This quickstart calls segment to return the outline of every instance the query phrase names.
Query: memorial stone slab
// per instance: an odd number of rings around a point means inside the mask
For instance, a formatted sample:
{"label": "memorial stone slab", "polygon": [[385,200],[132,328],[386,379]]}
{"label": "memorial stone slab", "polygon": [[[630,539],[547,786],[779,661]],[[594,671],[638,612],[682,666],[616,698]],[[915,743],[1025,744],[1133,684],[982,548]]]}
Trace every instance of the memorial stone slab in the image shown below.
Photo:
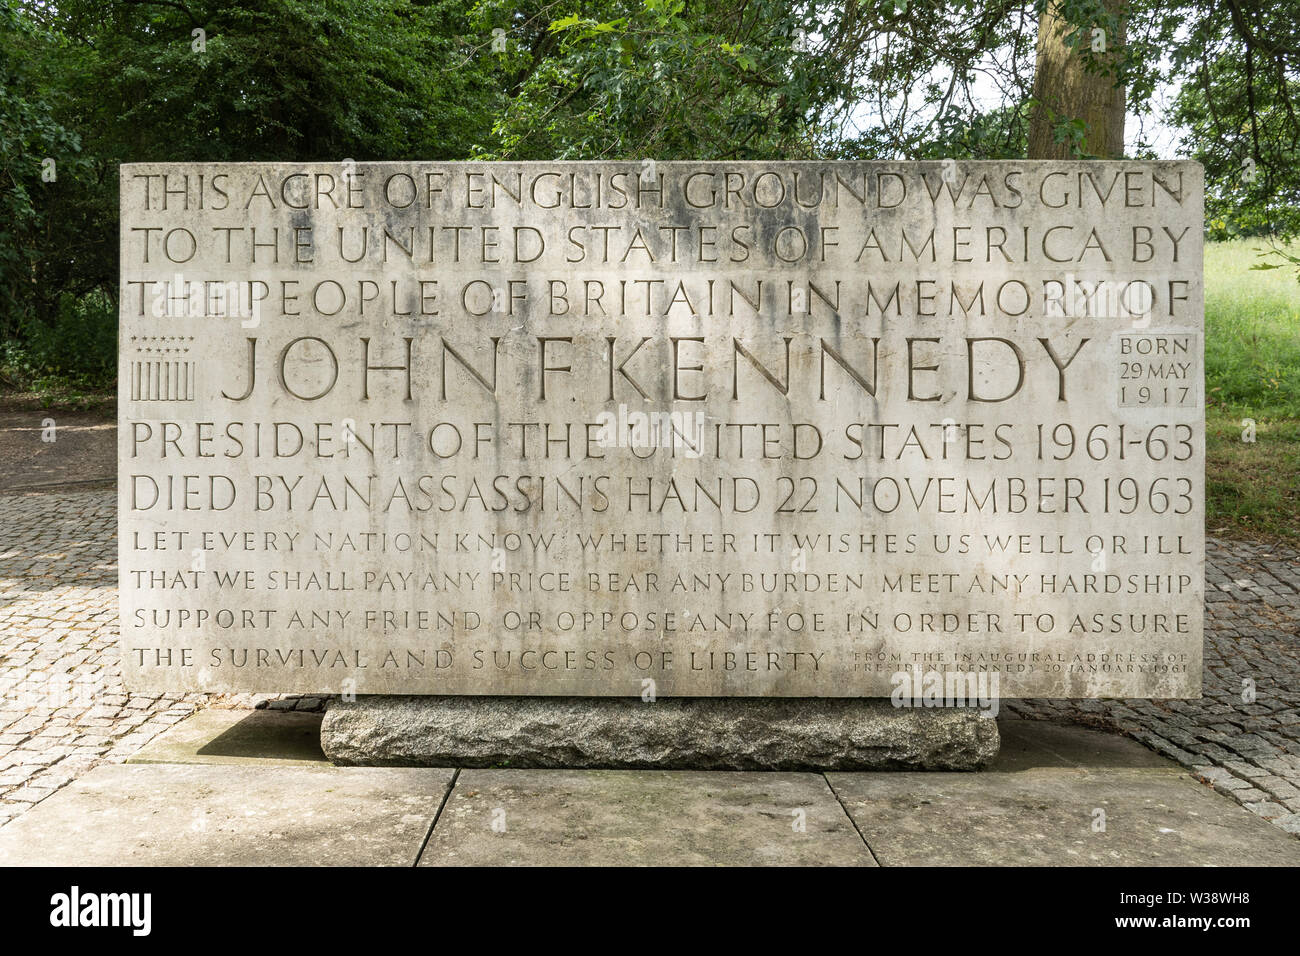
{"label": "memorial stone slab", "polygon": [[1204,542],[1202,168],[1191,162],[645,162],[633,163],[136,164],[121,167],[120,502],[121,638],[127,684],[141,690],[585,697],[951,697],[1186,697],[1200,695]]}

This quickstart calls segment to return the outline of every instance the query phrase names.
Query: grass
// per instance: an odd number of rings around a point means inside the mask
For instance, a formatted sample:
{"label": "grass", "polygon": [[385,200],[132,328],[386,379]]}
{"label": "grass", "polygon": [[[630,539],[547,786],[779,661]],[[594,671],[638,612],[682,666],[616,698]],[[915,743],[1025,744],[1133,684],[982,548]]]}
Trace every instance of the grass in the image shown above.
{"label": "grass", "polygon": [[[1280,259],[1261,259],[1257,253],[1269,247],[1260,239],[1206,244],[1204,262],[1205,288],[1207,432],[1207,529],[1211,534],[1300,542],[1300,284],[1294,267],[1255,272],[1251,265]],[[1247,420],[1254,423],[1254,442],[1248,441]]]}

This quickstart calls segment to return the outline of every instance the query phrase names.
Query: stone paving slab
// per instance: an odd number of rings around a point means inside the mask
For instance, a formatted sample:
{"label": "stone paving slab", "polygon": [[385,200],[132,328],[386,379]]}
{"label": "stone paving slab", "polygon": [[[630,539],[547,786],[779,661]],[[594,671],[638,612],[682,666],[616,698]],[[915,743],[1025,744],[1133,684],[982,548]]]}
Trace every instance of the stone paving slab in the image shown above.
{"label": "stone paving slab", "polygon": [[816,865],[873,866],[875,862],[819,773],[755,772],[504,770],[468,770],[461,773],[420,861],[421,866],[484,865]]}
{"label": "stone paving slab", "polygon": [[[1256,816],[1203,787],[1185,773],[1131,769],[1091,771],[1057,768],[1010,773],[961,774],[908,772],[892,774],[830,773],[829,780],[882,866],[1076,866],[1300,866],[1300,845]],[[1104,818],[1104,832],[1092,828]]]}
{"label": "stone paving slab", "polygon": [[129,866],[135,865],[276,866],[411,866],[415,861],[454,774],[449,770],[413,768],[313,768],[293,766],[256,767],[221,765],[102,765],[0,830],[0,865]]}
{"label": "stone paving slab", "polygon": [[208,709],[198,712],[157,737],[124,762],[131,764],[156,763],[193,763],[235,765],[328,765],[320,740],[321,714],[259,710]]}
{"label": "stone paving slab", "polygon": [[1300,865],[1300,844],[1240,806],[1196,782],[1176,764],[1126,738],[1083,729],[1004,717],[1000,722],[1004,747],[988,771],[977,774],[931,773],[828,773],[827,779],[882,865],[1172,866]]}

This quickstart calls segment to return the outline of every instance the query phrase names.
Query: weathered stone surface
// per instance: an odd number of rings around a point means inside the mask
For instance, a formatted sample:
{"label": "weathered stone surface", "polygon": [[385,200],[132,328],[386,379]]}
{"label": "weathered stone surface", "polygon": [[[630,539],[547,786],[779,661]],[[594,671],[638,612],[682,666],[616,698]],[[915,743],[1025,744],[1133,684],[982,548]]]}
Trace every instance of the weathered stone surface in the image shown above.
{"label": "weathered stone surface", "polygon": [[1202,169],[1189,162],[374,163],[129,165],[121,167],[120,556],[122,643],[127,686],[140,690],[641,697],[880,697],[933,676],[961,683],[943,697],[1194,697],[1200,692],[1204,547]]}
{"label": "weathered stone surface", "polygon": [[821,774],[723,772],[514,770],[465,770],[459,777],[419,862],[424,866],[873,866],[877,865]]}
{"label": "weathered stone surface", "polygon": [[118,866],[410,866],[416,861],[431,824],[454,776],[450,770],[415,768],[358,768],[173,764],[102,765],[0,830],[0,865]]}
{"label": "weathered stone surface", "polygon": [[999,737],[995,720],[974,710],[949,708],[918,710],[892,707],[888,701],[843,699],[662,699],[650,704],[637,699],[371,696],[332,702],[321,725],[324,754],[337,764],[549,768],[668,768],[762,770],[902,768],[976,770],[997,755]]}
{"label": "weathered stone surface", "polygon": [[1079,728],[1003,716],[999,718],[1003,750],[983,774],[913,773],[832,773],[826,778],[882,866],[1004,865],[1037,866],[1294,866],[1300,863],[1300,844],[1277,828],[1287,829],[1285,817],[1273,825],[1188,776],[1181,768],[1129,739]]}

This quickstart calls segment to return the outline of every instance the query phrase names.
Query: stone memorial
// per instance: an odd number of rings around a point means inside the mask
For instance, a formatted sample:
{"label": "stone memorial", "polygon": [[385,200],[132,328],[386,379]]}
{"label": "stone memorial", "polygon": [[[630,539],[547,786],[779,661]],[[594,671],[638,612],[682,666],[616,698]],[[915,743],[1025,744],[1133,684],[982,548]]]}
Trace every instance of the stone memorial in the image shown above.
{"label": "stone memorial", "polygon": [[630,163],[139,164],[122,166],[119,480],[121,641],[127,683],[134,690],[324,692],[341,695],[325,720],[326,752],[340,761],[629,766],[975,766],[996,748],[996,729],[973,705],[1015,697],[1190,697],[1200,695],[1204,543],[1202,168],[1191,162],[645,162]]}

